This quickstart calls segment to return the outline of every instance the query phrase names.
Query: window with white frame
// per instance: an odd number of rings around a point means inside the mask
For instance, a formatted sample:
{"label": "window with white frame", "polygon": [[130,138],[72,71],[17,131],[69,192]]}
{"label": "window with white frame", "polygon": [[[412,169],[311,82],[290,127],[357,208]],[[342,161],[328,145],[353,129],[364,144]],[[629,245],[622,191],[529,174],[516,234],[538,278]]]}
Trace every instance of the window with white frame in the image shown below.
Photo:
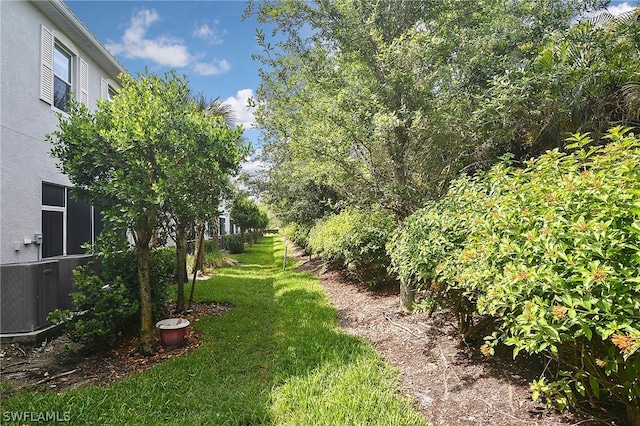
{"label": "window with white frame", "polygon": [[115,85],[112,80],[103,78],[101,78],[101,99],[111,100],[117,93],[117,90]]}
{"label": "window with white frame", "polygon": [[42,232],[43,236],[42,251],[42,258],[64,255],[84,254],[85,250],[81,247],[86,243],[94,243],[97,236],[103,230],[101,213],[88,203],[71,198],[71,188],[42,182]]}
{"label": "window with white frame", "polygon": [[54,47],[54,94],[53,105],[57,108],[63,111],[67,111],[67,106],[70,99],[72,88],[72,55],[60,45],[57,42]]}
{"label": "window with white frame", "polygon": [[77,101],[88,106],[88,63],[81,59],[77,50],[73,44],[61,34],[41,26],[41,65],[40,98],[58,110],[66,112],[73,93],[77,93]]}

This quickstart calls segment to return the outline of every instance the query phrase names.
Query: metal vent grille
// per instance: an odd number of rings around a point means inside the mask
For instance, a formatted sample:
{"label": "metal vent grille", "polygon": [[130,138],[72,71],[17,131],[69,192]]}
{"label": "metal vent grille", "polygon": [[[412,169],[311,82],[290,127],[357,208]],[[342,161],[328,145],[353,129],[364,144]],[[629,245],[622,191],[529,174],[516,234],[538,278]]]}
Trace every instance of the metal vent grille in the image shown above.
{"label": "metal vent grille", "polygon": [[81,265],[87,265],[97,273],[97,264],[92,255],[79,255],[62,257],[35,263],[4,265],[0,266],[0,334],[36,331],[50,324],[46,319],[49,313],[57,308],[64,309],[74,309],[70,293],[75,290],[72,270]]}
{"label": "metal vent grille", "polygon": [[19,264],[15,266],[3,266],[0,270],[0,283],[1,287],[0,292],[0,331],[3,333],[8,333],[24,331],[31,331],[25,328],[27,321],[27,313],[24,308],[25,291],[24,280],[25,268]]}
{"label": "metal vent grille", "polygon": [[0,303],[0,333],[8,333],[31,332],[48,325],[46,318],[49,313],[57,307],[58,277],[58,261],[49,261],[40,263],[11,265],[5,265],[0,268],[0,294],[2,295]]}

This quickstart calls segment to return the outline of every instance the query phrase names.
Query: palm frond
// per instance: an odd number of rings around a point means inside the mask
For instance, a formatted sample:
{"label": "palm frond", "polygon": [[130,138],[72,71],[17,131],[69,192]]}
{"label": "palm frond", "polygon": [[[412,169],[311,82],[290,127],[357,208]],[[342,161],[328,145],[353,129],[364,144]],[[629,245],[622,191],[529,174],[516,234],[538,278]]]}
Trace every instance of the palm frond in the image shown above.
{"label": "palm frond", "polygon": [[634,23],[636,21],[640,18],[640,7],[636,7],[636,8],[620,14],[616,15],[611,14],[607,9],[588,19],[586,21],[597,27],[608,26],[614,26]]}
{"label": "palm frond", "polygon": [[196,93],[198,94],[189,93],[189,100],[194,103],[197,109],[210,116],[217,117],[222,117],[227,125],[231,127],[235,126],[236,118],[232,106],[221,100],[219,95],[213,99],[208,99],[202,92]]}
{"label": "palm frond", "polygon": [[640,82],[631,82],[624,85],[621,90],[623,99],[626,104],[627,108],[631,113],[632,116],[637,119],[640,119]]}
{"label": "palm frond", "polygon": [[220,100],[220,97],[216,97],[213,101],[210,101],[205,110],[208,115],[222,117],[229,126],[234,126],[236,119],[232,106]]}

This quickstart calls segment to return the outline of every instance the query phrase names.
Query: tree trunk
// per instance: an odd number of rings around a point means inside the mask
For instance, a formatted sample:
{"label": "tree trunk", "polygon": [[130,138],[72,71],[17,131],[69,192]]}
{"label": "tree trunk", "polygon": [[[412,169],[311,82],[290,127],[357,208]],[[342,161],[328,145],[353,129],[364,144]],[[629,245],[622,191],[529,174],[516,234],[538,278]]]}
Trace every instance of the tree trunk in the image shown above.
{"label": "tree trunk", "polygon": [[204,250],[204,240],[205,222],[200,222],[198,225],[196,242],[195,245],[194,254],[193,277],[188,304],[188,309],[190,310],[192,306],[193,301],[195,284],[198,270],[202,270],[197,266],[203,264]]}
{"label": "tree trunk", "polygon": [[194,253],[194,261],[193,270],[196,271],[200,270],[203,271],[204,269],[204,244],[205,222],[203,221],[197,223],[197,227],[195,244]]}
{"label": "tree trunk", "polygon": [[[394,144],[390,154],[393,164],[393,178],[396,185],[400,190],[402,195],[407,184],[407,180],[404,153],[404,147],[409,143],[409,136],[404,126],[396,126],[394,134]],[[400,304],[402,309],[408,312],[412,312],[415,299],[415,289],[400,279]],[[399,197],[396,212],[396,219],[399,224],[405,219],[411,210],[411,199]]]}
{"label": "tree trunk", "polygon": [[409,312],[413,312],[414,306],[413,306],[415,299],[415,289],[411,286],[405,283],[403,279],[400,279],[400,305],[402,310]]}
{"label": "tree trunk", "polygon": [[187,244],[187,227],[188,221],[179,218],[176,221],[176,277],[177,289],[176,312],[182,312],[185,308],[185,298],[184,289],[187,273],[186,266]]}
{"label": "tree trunk", "polygon": [[140,309],[141,313],[140,348],[140,352],[144,355],[152,355],[154,352],[154,333],[155,335],[153,320],[151,291],[150,280],[150,242],[155,222],[155,217],[145,219],[143,225],[135,228],[136,240],[138,277],[140,290]]}
{"label": "tree trunk", "polygon": [[219,219],[220,218],[216,217],[211,221],[211,231],[213,238],[214,244],[214,246],[217,250],[219,247],[219,243],[218,245],[220,231],[219,226]]}
{"label": "tree trunk", "polygon": [[194,270],[192,284],[191,286],[189,299],[188,304],[188,310],[191,310],[193,302],[194,295],[194,291],[197,277],[197,270]]}

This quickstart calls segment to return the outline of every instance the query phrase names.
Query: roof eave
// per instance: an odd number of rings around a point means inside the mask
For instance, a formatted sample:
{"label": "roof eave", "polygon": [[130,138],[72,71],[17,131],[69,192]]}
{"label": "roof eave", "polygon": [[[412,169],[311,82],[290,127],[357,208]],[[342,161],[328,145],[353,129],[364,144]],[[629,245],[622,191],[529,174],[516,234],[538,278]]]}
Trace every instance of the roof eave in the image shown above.
{"label": "roof eave", "polygon": [[112,55],[100,41],[73,13],[62,0],[32,0],[33,4],[58,26],[61,31],[68,37],[69,37],[99,65],[108,73],[111,78],[117,78],[120,73],[129,73],[124,66]]}

